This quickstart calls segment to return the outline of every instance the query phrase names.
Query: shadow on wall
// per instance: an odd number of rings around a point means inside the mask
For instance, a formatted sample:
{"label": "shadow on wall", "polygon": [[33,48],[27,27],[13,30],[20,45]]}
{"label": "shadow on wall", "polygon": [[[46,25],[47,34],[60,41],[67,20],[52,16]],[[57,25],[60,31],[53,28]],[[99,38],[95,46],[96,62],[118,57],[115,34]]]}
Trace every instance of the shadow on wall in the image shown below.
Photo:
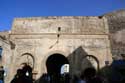
{"label": "shadow on wall", "polygon": [[99,61],[96,59],[97,58],[91,55],[88,55],[88,54],[81,46],[79,47],[75,50],[67,57],[70,62],[70,71],[72,76],[75,75],[81,76],[80,75],[80,74],[83,70],[84,71],[85,68],[89,67],[93,67],[92,63],[90,62],[89,58],[93,58],[97,63],[99,66]]}
{"label": "shadow on wall", "polygon": [[[41,75],[41,77],[34,82],[37,83],[49,83],[48,81],[50,81],[50,83],[66,83],[68,82],[61,82],[63,76],[64,75],[60,74],[62,65],[67,64],[69,64],[69,73],[66,73],[65,78],[69,80],[73,80],[75,76],[76,77],[77,76],[79,78],[81,74],[81,72],[83,72],[86,68],[91,67],[93,67],[92,63],[88,60],[86,56],[89,54],[80,46],[81,47],[79,47],[70,54],[68,55],[70,56],[66,57],[63,55],[56,53],[52,55],[49,55],[51,56],[47,59],[46,63],[47,71],[49,73]],[[97,59],[96,58],[96,57],[93,56],[94,59],[96,59],[98,66],[99,64],[99,63]],[[92,56],[91,54],[90,56]]]}

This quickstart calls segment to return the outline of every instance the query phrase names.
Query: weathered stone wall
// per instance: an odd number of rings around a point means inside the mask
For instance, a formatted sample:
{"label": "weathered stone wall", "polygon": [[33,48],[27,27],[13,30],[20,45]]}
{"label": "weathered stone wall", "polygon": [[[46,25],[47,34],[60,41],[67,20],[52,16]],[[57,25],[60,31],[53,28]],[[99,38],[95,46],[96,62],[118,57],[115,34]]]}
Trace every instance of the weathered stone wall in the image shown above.
{"label": "weathered stone wall", "polygon": [[62,17],[40,17],[36,18],[38,17],[30,18],[16,18],[14,21],[12,30],[12,34],[35,34],[42,33],[40,34],[47,33],[57,33],[58,31],[58,27],[61,27],[61,33],[78,34],[104,34],[108,33],[108,29],[105,25],[105,18],[101,19],[100,19],[97,17],[85,17],[79,16],[69,17],[71,16],[67,17],[66,16]]}
{"label": "weathered stone wall", "polygon": [[[85,36],[77,36],[73,35],[69,36],[68,35],[64,37],[62,37],[59,39],[59,43],[55,44],[56,40],[57,41],[56,37],[54,38],[49,37],[45,37],[37,39],[32,39],[28,38],[24,39],[23,38],[19,39],[16,39],[15,44],[16,42],[16,48],[14,53],[14,57],[15,61],[13,62],[17,62],[13,65],[15,69],[14,70],[13,72],[15,72],[18,67],[19,69],[20,64],[24,61],[20,62],[21,56],[22,55],[26,53],[30,53],[35,59],[34,65],[35,64],[34,70],[37,71],[38,71],[38,76],[46,72],[46,67],[45,65],[47,58],[48,57],[53,54],[55,53],[59,53],[65,55],[69,60],[72,68],[71,69],[73,74],[82,70],[80,65],[82,64],[81,62],[83,58],[82,56],[86,55],[88,54],[93,55],[98,58],[100,67],[103,67],[105,65],[105,61],[111,59],[110,49],[109,45],[109,41],[107,36],[102,36],[100,37],[99,35],[93,36],[89,35]],[[74,36],[73,38],[71,37]],[[82,58],[79,57],[81,56]],[[75,36],[75,40],[74,38]],[[17,61],[18,59],[18,62]],[[78,69],[80,70],[77,70]]]}
{"label": "weathered stone wall", "polygon": [[[125,54],[125,37],[124,39],[125,31],[125,11],[123,10],[119,10],[114,12],[113,12],[103,15],[105,16],[99,17],[94,16],[96,17],[89,16],[91,17],[85,16],[87,17],[81,16],[63,16],[55,17],[57,16],[49,17],[43,17],[21,18],[15,18],[12,26],[12,30],[9,32],[0,32],[0,45],[3,49],[2,58],[2,65],[4,65],[7,70],[7,75],[5,79],[5,83],[9,83],[15,75],[16,71],[20,66],[20,64],[29,61],[29,65],[33,68],[33,72],[36,72],[36,79],[39,79],[42,74],[47,72],[46,66],[46,62],[49,56],[53,54],[58,53],[65,56],[69,61],[70,65],[70,74],[73,75],[79,75],[82,70],[89,65],[94,67],[97,68],[97,62],[86,57],[84,56],[87,55],[93,55],[99,62],[99,68],[103,68],[105,65],[105,61],[112,61],[112,55],[115,56],[122,55],[120,54]],[[87,61],[88,63],[85,62]]]}
{"label": "weathered stone wall", "polygon": [[[70,65],[70,74],[73,75],[79,75],[82,70],[89,65],[97,67],[97,62],[92,60],[87,59],[89,62],[89,64],[85,64],[85,55],[93,55],[99,62],[99,67],[101,68],[105,66],[105,61],[112,61],[112,58],[110,50],[110,43],[108,35],[108,28],[107,21],[105,17],[101,18],[95,17],[87,17],[77,16],[75,17],[48,17],[28,18],[16,18],[14,21],[12,29],[10,36],[10,40],[15,44],[15,48],[13,51],[13,59],[11,67],[14,68],[12,72],[14,77],[14,73],[15,74],[17,69],[19,68],[21,63],[23,63],[27,61],[27,56],[29,56],[30,65],[33,66],[34,63],[34,66],[33,71],[37,71],[36,79],[40,79],[39,78],[43,73],[47,73],[46,66],[46,61],[49,56],[55,53],[58,53],[63,55],[68,58]],[[60,31],[59,29],[60,26]]]}
{"label": "weathered stone wall", "polygon": [[116,58],[118,59],[122,59],[120,57],[121,54],[125,54],[125,36],[124,38],[125,32],[125,11],[123,10],[117,10],[119,11],[115,11],[111,13],[106,14],[105,16],[108,20],[109,30],[110,34],[110,38],[112,51],[113,56],[120,56]]}
{"label": "weathered stone wall", "polygon": [[12,60],[12,52],[10,43],[8,37],[9,37],[8,33],[9,35],[9,32],[0,32],[0,46],[3,50],[2,51],[0,62],[0,66],[3,66],[5,71],[4,75],[5,81],[5,83],[10,83],[7,81],[9,81],[12,74],[11,73],[12,69],[11,68],[13,64],[11,64]]}

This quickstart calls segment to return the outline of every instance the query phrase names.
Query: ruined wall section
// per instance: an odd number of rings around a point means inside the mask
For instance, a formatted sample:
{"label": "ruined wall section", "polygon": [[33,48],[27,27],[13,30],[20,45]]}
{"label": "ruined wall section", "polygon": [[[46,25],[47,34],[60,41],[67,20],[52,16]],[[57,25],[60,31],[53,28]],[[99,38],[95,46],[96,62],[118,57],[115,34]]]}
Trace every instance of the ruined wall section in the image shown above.
{"label": "ruined wall section", "polygon": [[115,56],[113,57],[118,56],[120,56],[115,59],[121,59],[121,57],[122,59],[121,54],[125,54],[125,10],[117,10],[119,11],[115,11],[111,13],[106,14],[105,16],[108,20],[109,30],[110,34],[110,38],[111,44],[112,54]]}

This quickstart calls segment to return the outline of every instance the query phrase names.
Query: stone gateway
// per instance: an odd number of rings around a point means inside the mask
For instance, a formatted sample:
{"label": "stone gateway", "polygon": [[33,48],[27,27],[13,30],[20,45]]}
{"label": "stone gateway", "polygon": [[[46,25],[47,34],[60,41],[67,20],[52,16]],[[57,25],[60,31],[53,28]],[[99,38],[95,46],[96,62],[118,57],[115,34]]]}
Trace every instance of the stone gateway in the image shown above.
{"label": "stone gateway", "polygon": [[[16,70],[20,68],[22,63],[27,63],[32,69],[33,79],[39,82],[40,79],[43,74],[47,73],[51,74],[64,72],[68,70],[71,77],[75,76],[80,76],[80,74],[85,68],[89,67],[93,67],[97,70],[99,70],[107,65],[110,65],[112,62],[112,47],[110,33],[110,28],[109,24],[110,18],[109,20],[110,15],[105,15],[100,17],[98,16],[63,16],[43,17],[21,18],[15,18],[13,22],[11,31],[5,32],[1,32],[0,35],[0,48],[2,48],[1,57],[1,64],[2,66],[3,64],[6,75],[4,77],[5,83],[9,83],[13,78],[16,73]],[[69,66],[63,70],[61,69],[63,65],[64,65],[66,64]],[[120,14],[119,13],[121,13],[121,11],[114,14],[118,15],[117,14],[117,13],[120,15],[125,18],[125,14]],[[114,49],[113,52],[114,54]]]}

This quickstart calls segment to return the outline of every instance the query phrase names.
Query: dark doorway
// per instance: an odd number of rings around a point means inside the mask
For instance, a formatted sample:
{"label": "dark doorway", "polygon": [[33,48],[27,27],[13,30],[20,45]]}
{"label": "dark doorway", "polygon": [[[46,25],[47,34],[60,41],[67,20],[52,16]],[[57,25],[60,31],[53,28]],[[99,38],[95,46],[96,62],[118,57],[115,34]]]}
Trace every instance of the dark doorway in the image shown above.
{"label": "dark doorway", "polygon": [[68,59],[64,56],[60,54],[56,53],[58,54],[54,54],[49,57],[48,58],[46,62],[47,71],[51,78],[54,82],[55,83],[59,83],[61,75],[60,73],[61,71],[61,67],[65,64],[69,64],[69,63]]}

